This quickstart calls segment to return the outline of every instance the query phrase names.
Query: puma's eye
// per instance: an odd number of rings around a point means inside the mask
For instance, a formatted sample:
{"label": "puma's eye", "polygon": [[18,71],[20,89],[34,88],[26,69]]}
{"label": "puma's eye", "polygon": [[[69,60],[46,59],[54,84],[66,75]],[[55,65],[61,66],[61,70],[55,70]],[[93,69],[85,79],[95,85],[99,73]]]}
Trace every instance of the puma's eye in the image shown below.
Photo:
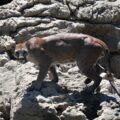
{"label": "puma's eye", "polygon": [[19,58],[19,52],[17,50],[15,53],[15,57],[18,58]]}
{"label": "puma's eye", "polygon": [[25,56],[29,53],[27,51],[23,51],[23,56]]}

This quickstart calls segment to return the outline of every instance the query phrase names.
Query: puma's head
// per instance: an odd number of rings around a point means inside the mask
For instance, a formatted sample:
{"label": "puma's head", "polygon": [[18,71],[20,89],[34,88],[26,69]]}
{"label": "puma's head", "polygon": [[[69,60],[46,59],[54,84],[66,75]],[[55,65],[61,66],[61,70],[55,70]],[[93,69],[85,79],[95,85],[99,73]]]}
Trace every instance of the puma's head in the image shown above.
{"label": "puma's head", "polygon": [[28,51],[26,47],[25,42],[21,43],[19,43],[15,45],[14,56],[17,60],[22,61],[20,62],[26,61],[26,56],[28,55]]}

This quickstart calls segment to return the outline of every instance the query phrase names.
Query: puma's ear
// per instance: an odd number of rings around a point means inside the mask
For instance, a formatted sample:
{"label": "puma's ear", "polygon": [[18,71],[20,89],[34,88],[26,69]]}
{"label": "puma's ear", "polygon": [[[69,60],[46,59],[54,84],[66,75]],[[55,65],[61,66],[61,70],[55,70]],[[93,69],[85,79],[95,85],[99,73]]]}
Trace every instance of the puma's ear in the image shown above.
{"label": "puma's ear", "polygon": [[27,41],[25,44],[26,47],[29,51],[30,49],[30,42]]}

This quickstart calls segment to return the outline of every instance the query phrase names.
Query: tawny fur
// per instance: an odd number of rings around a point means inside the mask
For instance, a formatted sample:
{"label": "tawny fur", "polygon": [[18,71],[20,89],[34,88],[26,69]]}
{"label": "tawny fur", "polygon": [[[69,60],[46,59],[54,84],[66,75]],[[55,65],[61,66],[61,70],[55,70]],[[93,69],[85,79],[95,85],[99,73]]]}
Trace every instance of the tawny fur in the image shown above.
{"label": "tawny fur", "polygon": [[19,44],[16,45],[15,51],[19,51],[20,53],[20,48],[23,49],[27,50],[27,56],[22,56],[25,58],[27,58],[27,60],[32,62],[36,64],[40,67],[40,71],[38,77],[37,76],[37,81],[39,81],[39,85],[37,82],[37,89],[40,89],[42,81],[43,81],[49,69],[52,73],[54,77],[53,79],[57,82],[58,81],[58,77],[55,69],[54,64],[59,63],[64,63],[74,61],[76,61],[79,68],[82,74],[86,75],[87,78],[91,80],[94,80],[94,84],[88,88],[89,93],[90,92],[93,92],[99,85],[102,79],[97,72],[95,65],[102,52],[108,51],[109,53],[109,50],[106,44],[102,41],[96,38],[89,35],[84,34],[70,33],[61,33],[59,34],[52,35],[45,37],[42,38],[38,37],[34,37],[30,39],[26,42]]}

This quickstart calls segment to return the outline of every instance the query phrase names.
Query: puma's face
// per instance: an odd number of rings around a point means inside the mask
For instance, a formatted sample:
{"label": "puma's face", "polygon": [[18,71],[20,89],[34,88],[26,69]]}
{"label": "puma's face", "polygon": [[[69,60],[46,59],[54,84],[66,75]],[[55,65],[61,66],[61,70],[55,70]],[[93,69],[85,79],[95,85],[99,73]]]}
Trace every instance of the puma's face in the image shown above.
{"label": "puma's face", "polygon": [[28,54],[27,47],[26,49],[25,43],[19,43],[17,44],[16,44],[14,52],[14,56],[17,60],[22,61],[20,62],[26,61],[26,57]]}

